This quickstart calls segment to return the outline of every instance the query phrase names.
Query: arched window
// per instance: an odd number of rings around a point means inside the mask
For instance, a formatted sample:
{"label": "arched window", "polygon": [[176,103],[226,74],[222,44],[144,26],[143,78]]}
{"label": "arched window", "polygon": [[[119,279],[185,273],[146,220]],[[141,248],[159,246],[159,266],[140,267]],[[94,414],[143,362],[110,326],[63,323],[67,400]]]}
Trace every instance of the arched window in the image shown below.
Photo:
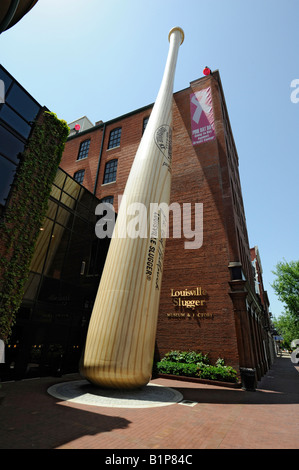
{"label": "arched window", "polygon": [[82,184],[83,182],[85,171],[86,170],[79,170],[74,174],[74,178],[78,183]]}
{"label": "arched window", "polygon": [[144,133],[144,132],[149,120],[149,117],[145,117],[143,120],[143,124],[142,133]]}
{"label": "arched window", "polygon": [[116,181],[116,177],[118,160],[116,159],[115,159],[107,162],[105,168],[103,184],[105,184],[111,182]]}
{"label": "arched window", "polygon": [[108,149],[115,148],[113,147],[117,147],[120,145],[121,131],[121,127],[117,127],[119,128],[112,129],[110,133],[108,145]]}
{"label": "arched window", "polygon": [[90,139],[84,140],[86,141],[81,142],[78,155],[77,160],[80,160],[84,158],[87,158],[89,150],[90,143]]}

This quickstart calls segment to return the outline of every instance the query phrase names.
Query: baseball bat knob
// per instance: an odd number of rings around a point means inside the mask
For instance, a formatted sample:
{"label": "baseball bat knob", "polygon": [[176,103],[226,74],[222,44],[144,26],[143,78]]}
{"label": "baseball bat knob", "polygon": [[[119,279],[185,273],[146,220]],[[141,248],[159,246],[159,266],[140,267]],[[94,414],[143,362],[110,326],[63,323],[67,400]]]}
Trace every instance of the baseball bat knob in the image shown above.
{"label": "baseball bat knob", "polygon": [[175,31],[179,31],[181,34],[181,43],[179,44],[182,44],[184,40],[184,32],[182,28],[178,27],[175,27],[171,29],[168,36],[168,40],[170,41],[170,37],[173,32]]}

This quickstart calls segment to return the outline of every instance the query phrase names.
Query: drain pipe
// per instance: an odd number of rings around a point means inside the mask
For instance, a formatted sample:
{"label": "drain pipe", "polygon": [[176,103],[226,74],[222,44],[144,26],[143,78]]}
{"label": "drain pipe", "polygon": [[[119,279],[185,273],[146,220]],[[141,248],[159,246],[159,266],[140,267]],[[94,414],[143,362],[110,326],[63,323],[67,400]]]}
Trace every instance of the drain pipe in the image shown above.
{"label": "drain pipe", "polygon": [[105,134],[106,127],[106,123],[104,123],[103,130],[101,145],[99,157],[97,170],[96,175],[95,183],[93,192],[94,196],[96,194],[96,190],[99,176],[99,173],[101,160],[103,149]]}

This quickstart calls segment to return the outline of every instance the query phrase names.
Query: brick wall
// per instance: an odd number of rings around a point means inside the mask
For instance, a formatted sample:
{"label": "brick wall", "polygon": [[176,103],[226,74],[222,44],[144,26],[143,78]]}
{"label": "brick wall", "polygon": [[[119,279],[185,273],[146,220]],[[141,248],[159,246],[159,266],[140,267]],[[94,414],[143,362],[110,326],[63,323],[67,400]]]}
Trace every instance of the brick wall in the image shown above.
{"label": "brick wall", "polygon": [[[228,295],[228,284],[230,277],[228,266],[231,259],[238,256],[234,227],[234,218],[227,167],[227,156],[225,151],[221,107],[217,81],[211,77],[191,83],[191,87],[174,95],[173,172],[171,202],[203,203],[203,245],[196,250],[184,248],[184,239],[168,239],[166,247],[157,336],[157,345],[161,356],[170,349],[193,349],[208,353],[212,363],[222,356],[231,365],[238,367],[238,355],[232,302]],[[193,146],[191,141],[190,94],[207,87],[212,86],[215,124],[217,138],[213,141]],[[178,318],[167,315],[181,312],[172,302],[171,290],[193,289],[198,286],[206,291],[204,304],[195,310],[185,309],[185,317]]]}
{"label": "brick wall", "polygon": [[[150,107],[136,114],[130,114],[120,119],[95,128],[92,132],[86,132],[71,139],[67,142],[62,160],[60,166],[72,176],[77,171],[81,169],[85,169],[85,174],[83,184],[89,191],[94,192],[96,177],[98,171],[98,177],[96,189],[96,196],[100,199],[109,196],[114,196],[115,211],[118,211],[118,195],[122,195],[138,146],[142,136],[143,123],[143,119],[149,116],[151,109]],[[107,162],[114,159],[118,159],[117,177],[115,182],[103,184],[105,166]],[[111,130],[117,127],[121,127],[122,131],[120,143],[119,147],[108,149],[108,143]],[[90,145],[88,158],[79,160],[77,158],[81,142],[90,138]],[[102,144],[103,132],[104,134],[104,139]],[[100,165],[98,170],[99,158],[100,160]]]}
{"label": "brick wall", "polygon": [[[229,292],[230,273],[228,267],[230,261],[240,261],[243,246],[243,257],[249,256],[249,251],[238,169],[238,157],[234,146],[220,82],[217,73],[212,76],[202,78],[191,83],[190,87],[174,94],[173,105],[173,160],[171,202],[190,203],[194,209],[194,203],[203,203],[203,245],[197,249],[184,249],[185,238],[169,238],[166,243],[159,315],[157,329],[157,355],[161,357],[170,349],[193,349],[208,353],[212,362],[216,361],[218,357],[223,357],[228,365],[238,368],[239,360],[234,308]],[[143,118],[149,116],[150,106],[109,123],[92,131],[68,140],[60,166],[72,175],[77,169],[86,168],[86,177],[83,184],[93,192],[102,141],[103,132],[105,132],[96,195],[100,198],[107,196],[114,196],[115,208],[117,212],[117,195],[123,193],[125,185],[142,133]],[[192,145],[191,137],[190,94],[209,86],[212,88],[212,94],[216,136],[215,140],[197,145]],[[194,311],[189,309],[181,310],[172,303],[171,291],[191,290],[200,287],[206,292],[203,297],[193,297],[206,301]],[[117,182],[102,185],[106,161],[118,158]],[[122,126],[121,144],[118,148],[107,150],[109,136],[111,129]],[[80,142],[91,137],[90,151],[87,159],[76,162]],[[185,313],[185,316],[175,317],[179,313]],[[194,228],[194,214],[191,227]],[[170,228],[173,221],[170,217]]]}
{"label": "brick wall", "polygon": [[[73,177],[76,172],[83,169],[85,170],[84,180],[83,184],[89,191],[93,192],[97,170],[98,160],[100,152],[103,129],[99,127],[99,128],[89,133],[79,134],[77,138],[71,139],[67,142],[60,166],[60,167],[66,171]],[[90,144],[88,157],[84,159],[78,160],[77,159],[81,143],[90,138]]]}

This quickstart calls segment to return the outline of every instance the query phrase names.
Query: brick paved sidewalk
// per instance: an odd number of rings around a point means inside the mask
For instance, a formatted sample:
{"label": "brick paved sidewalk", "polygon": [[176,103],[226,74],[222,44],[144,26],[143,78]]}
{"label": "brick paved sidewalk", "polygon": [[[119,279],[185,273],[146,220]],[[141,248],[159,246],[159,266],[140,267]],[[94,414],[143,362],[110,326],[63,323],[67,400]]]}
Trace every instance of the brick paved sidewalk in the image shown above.
{"label": "brick paved sidewalk", "polygon": [[110,408],[84,405],[60,401],[47,393],[48,387],[56,383],[80,379],[78,374],[64,376],[60,378],[49,377],[23,381],[3,383],[1,391],[5,396],[0,406],[0,449],[7,449],[251,449],[299,449],[299,368],[292,364],[288,356],[278,357],[266,376],[260,381],[256,392],[247,392],[240,389],[228,388],[168,379],[156,379],[152,382],[177,389],[183,394],[184,399],[195,403],[187,405],[176,403],[169,406],[141,409]]}

